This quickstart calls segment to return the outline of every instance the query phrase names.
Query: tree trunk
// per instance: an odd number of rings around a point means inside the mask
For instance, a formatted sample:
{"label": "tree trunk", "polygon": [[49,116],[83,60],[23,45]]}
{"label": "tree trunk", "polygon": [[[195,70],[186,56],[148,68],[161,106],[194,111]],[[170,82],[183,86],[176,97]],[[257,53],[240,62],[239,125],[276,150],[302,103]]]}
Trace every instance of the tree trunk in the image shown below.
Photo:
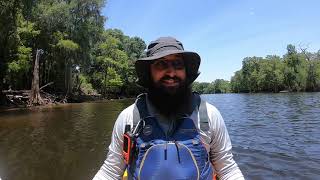
{"label": "tree trunk", "polygon": [[37,50],[36,55],[34,66],[33,73],[33,77],[31,89],[30,95],[29,104],[33,106],[34,105],[39,105],[43,104],[43,101],[40,95],[39,80],[39,63],[40,53],[41,55],[43,51],[41,50]]}

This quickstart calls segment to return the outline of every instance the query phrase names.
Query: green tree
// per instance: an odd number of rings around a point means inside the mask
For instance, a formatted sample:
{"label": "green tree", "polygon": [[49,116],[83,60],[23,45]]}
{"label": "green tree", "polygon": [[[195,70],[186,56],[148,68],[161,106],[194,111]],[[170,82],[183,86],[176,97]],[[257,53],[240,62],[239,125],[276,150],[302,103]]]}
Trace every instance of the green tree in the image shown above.
{"label": "green tree", "polygon": [[230,92],[230,85],[229,81],[227,81],[223,79],[216,79],[213,84],[214,84],[214,93],[226,93]]}
{"label": "green tree", "polygon": [[32,63],[32,45],[33,45],[32,41],[38,36],[40,32],[39,30],[35,30],[34,23],[28,22],[23,18],[22,14],[17,14],[17,29],[16,33],[18,41],[17,47],[17,51],[12,51],[14,52],[11,61],[7,63],[6,79],[10,84],[11,89],[23,89],[30,86],[30,82],[31,80],[30,75]]}
{"label": "green tree", "polygon": [[307,79],[306,90],[309,91],[316,91],[320,89],[319,83],[320,79],[319,69],[320,57],[320,51],[314,54],[306,51],[307,48],[300,48],[302,52],[302,53],[307,61],[307,72],[308,70]]}
{"label": "green tree", "polygon": [[[55,91],[66,91],[71,88],[65,85],[65,80],[68,79],[69,73],[65,73],[65,69],[73,68],[77,65],[81,67],[83,73],[87,73],[91,66],[94,58],[93,53],[93,48],[97,42],[101,39],[103,30],[103,25],[105,18],[101,15],[101,11],[104,4],[104,0],[80,0],[65,0],[61,1],[55,0],[41,0],[36,6],[32,17],[36,26],[42,30],[37,41],[37,46],[43,49],[45,53],[41,61],[41,74],[42,84],[53,81],[56,85],[54,88]],[[77,44],[77,50],[72,52],[72,61],[70,56],[66,57],[66,49],[62,47],[68,43],[72,46],[70,42]],[[69,49],[67,54],[71,55]]]}
{"label": "green tree", "polygon": [[79,49],[79,45],[71,40],[60,39],[56,46],[56,47],[60,49],[61,53],[61,58],[64,59],[63,65],[64,73],[64,83],[65,83],[64,87],[65,91],[67,94],[71,93],[71,91],[73,87],[71,81],[72,83],[72,64],[74,64],[76,57],[77,50]]}
{"label": "green tree", "polygon": [[234,76],[231,77],[231,83],[230,81],[231,91],[237,93],[243,92],[246,92],[247,87],[246,89],[245,85],[242,70],[240,70],[235,72]]}
{"label": "green tree", "polygon": [[296,47],[290,44],[287,47],[287,53],[284,58],[285,59],[284,61],[286,65],[284,71],[284,81],[287,87],[290,91],[303,91],[306,89],[307,79],[307,72],[306,61],[304,57],[296,51]]}
{"label": "green tree", "polygon": [[120,92],[121,88],[121,87],[123,84],[123,83],[120,76],[120,75],[115,71],[116,70],[110,67],[108,67],[107,72],[107,78],[105,82],[103,82],[107,85],[105,86],[108,87],[108,91],[114,94],[116,94]]}
{"label": "green tree", "polygon": [[280,57],[278,56],[273,55],[269,55],[262,61],[261,62],[261,69],[258,76],[258,81],[259,87],[261,91],[270,92],[279,92],[283,85],[283,81],[284,77],[283,72],[283,64]]}
{"label": "green tree", "polygon": [[192,83],[192,90],[199,93],[200,94],[204,94],[208,92],[204,89],[208,87],[210,83],[204,82],[196,82],[196,81]]}
{"label": "green tree", "polygon": [[18,48],[18,52],[15,60],[12,61],[8,63],[7,76],[6,78],[10,84],[11,88],[16,89],[22,89],[31,85],[25,83],[30,82],[30,73],[32,62],[31,48],[30,48],[23,46],[19,46]]}
{"label": "green tree", "polygon": [[258,76],[260,69],[260,61],[264,58],[260,57],[255,57],[246,57],[242,62],[242,70],[243,82],[246,90],[244,91],[253,92],[257,92],[261,89],[259,89],[258,80]]}
{"label": "green tree", "polygon": [[[5,99],[3,93],[2,95],[2,90],[11,86],[20,86],[16,88],[20,88],[21,84],[13,82],[9,79],[13,77],[13,72],[19,72],[19,74],[23,74],[24,68],[19,66],[26,63],[26,57],[24,56],[29,56],[28,52],[30,52],[29,49],[23,49],[28,48],[27,44],[23,44],[21,40],[22,36],[20,37],[23,33],[19,32],[19,27],[23,26],[21,21],[23,16],[29,16],[32,5],[36,2],[33,0],[28,1],[16,0],[8,0],[4,1],[1,1],[0,6],[0,42],[0,103],[5,103]],[[7,69],[10,68],[10,70]]]}
{"label": "green tree", "polygon": [[[95,59],[93,62],[94,69],[91,73],[95,74],[94,78],[92,78],[92,83],[96,89],[101,89],[103,94],[107,96],[107,92],[120,94],[123,95],[136,95],[142,89],[137,86],[135,82],[137,78],[135,73],[134,66],[134,61],[141,56],[146,46],[144,42],[139,38],[135,37],[131,38],[123,34],[121,30],[115,29],[107,29],[103,34],[103,38],[97,45],[94,51]],[[112,68],[120,78],[122,83],[119,88],[119,92],[113,91],[109,91],[106,84],[101,81],[106,81],[108,74],[108,68]]]}
{"label": "green tree", "polygon": [[202,89],[203,93],[204,94],[211,94],[215,93],[215,87],[213,82],[209,83],[202,83],[203,85],[203,91]]}

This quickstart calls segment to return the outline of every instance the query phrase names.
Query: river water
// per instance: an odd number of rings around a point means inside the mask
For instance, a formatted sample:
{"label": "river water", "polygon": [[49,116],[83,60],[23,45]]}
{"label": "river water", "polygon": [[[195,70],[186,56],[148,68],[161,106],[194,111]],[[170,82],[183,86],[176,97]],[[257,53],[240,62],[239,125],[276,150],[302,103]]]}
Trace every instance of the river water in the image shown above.
{"label": "river water", "polygon": [[[113,127],[114,121],[121,110],[131,104],[133,100],[125,100],[91,103],[73,104],[29,110],[19,110],[0,112],[0,179],[5,180],[66,180],[73,179],[82,180],[91,179],[100,167],[105,158]],[[234,157],[246,179],[320,179],[320,93],[286,93],[284,94],[227,94],[203,95],[202,97],[219,109],[224,118],[232,141]]]}

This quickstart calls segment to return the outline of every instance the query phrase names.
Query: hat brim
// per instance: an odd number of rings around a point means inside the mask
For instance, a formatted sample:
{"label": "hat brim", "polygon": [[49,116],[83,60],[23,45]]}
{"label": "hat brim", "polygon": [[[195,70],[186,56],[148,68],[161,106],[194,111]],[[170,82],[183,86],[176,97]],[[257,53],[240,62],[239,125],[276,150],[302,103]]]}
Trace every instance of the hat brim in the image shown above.
{"label": "hat brim", "polygon": [[185,62],[187,74],[187,78],[188,84],[190,84],[197,78],[200,73],[198,71],[200,65],[201,59],[199,55],[197,53],[189,51],[179,50],[167,50],[169,51],[165,51],[155,54],[152,56],[138,59],[135,63],[135,66],[138,77],[138,84],[139,84],[145,87],[148,87],[150,82],[150,77],[149,67],[151,63],[155,60],[162,58],[166,56],[176,54],[180,54],[182,55]]}

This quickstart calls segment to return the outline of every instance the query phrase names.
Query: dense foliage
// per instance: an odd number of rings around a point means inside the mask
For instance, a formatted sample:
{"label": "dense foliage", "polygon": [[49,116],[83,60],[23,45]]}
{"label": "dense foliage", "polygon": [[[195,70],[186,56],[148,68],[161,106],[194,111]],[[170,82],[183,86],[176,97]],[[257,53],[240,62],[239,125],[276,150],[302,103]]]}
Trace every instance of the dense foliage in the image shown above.
{"label": "dense foliage", "polygon": [[46,91],[49,91],[67,94],[82,93],[100,93],[106,96],[110,94],[125,95],[136,94],[138,89],[134,82],[136,80],[132,64],[134,60],[142,54],[146,46],[143,40],[137,37],[129,37],[123,34],[120,30],[112,29],[104,30],[105,17],[101,16],[101,11],[105,3],[104,0],[8,0],[0,2],[0,93],[5,89],[30,89],[32,77],[32,67],[34,62],[36,50],[43,49],[44,53],[40,58],[40,85],[44,85],[53,81],[54,85],[46,87]]}
{"label": "dense foliage", "polygon": [[299,53],[295,46],[289,44],[287,47],[287,53],[282,58],[275,55],[269,55],[264,58],[262,57],[247,57],[242,60],[242,68],[238,71],[236,71],[230,82],[222,80],[216,80],[211,83],[203,83],[195,82],[192,88],[200,93],[218,93],[233,92],[237,93],[242,92],[274,92],[287,91],[291,92],[312,91],[320,91],[320,50],[314,54],[306,51],[308,49],[300,47]]}
{"label": "dense foliage", "polygon": [[206,94],[223,93],[229,93],[230,91],[230,82],[222,79],[216,79],[216,80],[210,83],[204,82],[195,82],[192,84],[192,88],[194,92],[195,91],[201,94]]}
{"label": "dense foliage", "polygon": [[236,72],[234,76],[231,79],[231,90],[234,92],[272,92],[287,91],[291,92],[312,91],[320,91],[320,51],[313,53],[307,52],[306,49],[300,48],[300,52],[297,51],[295,46],[291,45],[287,45],[287,53],[282,58],[278,56],[266,56],[265,58],[259,57],[248,57],[243,60],[242,65],[242,69]]}
{"label": "dense foliage", "polygon": [[[142,55],[146,46],[144,41],[138,37],[125,36],[121,30],[113,29],[104,29],[105,17],[100,13],[105,4],[104,0],[8,0],[0,2],[0,102],[3,102],[2,90],[11,89],[15,90],[24,89],[30,89],[32,78],[32,69],[37,49],[41,49],[45,52],[40,56],[40,86],[54,83],[46,87],[46,91],[65,94],[101,94],[106,97],[132,96],[137,94],[142,90],[135,84],[136,78],[133,61]],[[193,89],[201,93],[253,92],[278,92],[283,90],[292,91],[320,91],[320,50],[316,53],[311,53],[301,47],[298,51],[294,45],[288,45],[286,54],[282,57],[272,55],[264,57],[248,57],[243,60],[241,70],[237,71],[230,81],[218,79],[210,83],[200,83],[196,81],[193,85]]]}

